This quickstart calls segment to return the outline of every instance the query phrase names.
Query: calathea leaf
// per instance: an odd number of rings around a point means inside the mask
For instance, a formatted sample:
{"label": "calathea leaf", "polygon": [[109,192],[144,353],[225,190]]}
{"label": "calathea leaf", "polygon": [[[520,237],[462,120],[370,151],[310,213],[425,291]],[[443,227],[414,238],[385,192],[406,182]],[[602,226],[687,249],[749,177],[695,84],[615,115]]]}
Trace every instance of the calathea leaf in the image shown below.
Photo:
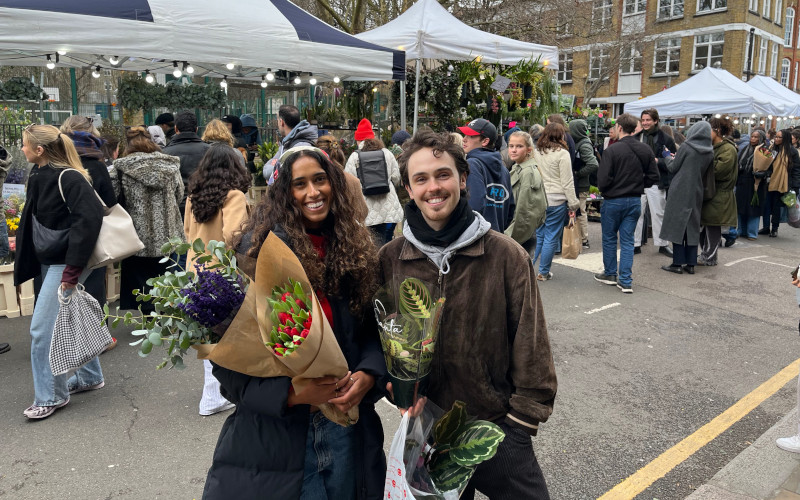
{"label": "calathea leaf", "polygon": [[486,421],[481,420],[470,423],[460,434],[455,441],[449,451],[450,455],[454,461],[463,466],[474,466],[487,460],[494,456],[500,443],[505,438],[505,434],[500,427],[493,423]]}
{"label": "calathea leaf", "polygon": [[449,447],[456,440],[466,423],[467,417],[465,407],[465,403],[460,401],[455,401],[452,408],[444,415],[439,419],[435,425],[433,434],[436,447],[440,449]]}

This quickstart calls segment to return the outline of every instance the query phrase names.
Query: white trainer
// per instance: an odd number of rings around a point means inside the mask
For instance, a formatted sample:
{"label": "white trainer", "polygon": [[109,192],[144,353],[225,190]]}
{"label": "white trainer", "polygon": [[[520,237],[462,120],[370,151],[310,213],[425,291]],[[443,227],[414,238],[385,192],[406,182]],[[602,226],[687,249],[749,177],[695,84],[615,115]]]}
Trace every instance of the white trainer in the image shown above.
{"label": "white trainer", "polygon": [[776,445],[783,450],[795,453],[800,453],[800,435],[795,435],[793,436],[784,438],[780,438],[776,440]]}

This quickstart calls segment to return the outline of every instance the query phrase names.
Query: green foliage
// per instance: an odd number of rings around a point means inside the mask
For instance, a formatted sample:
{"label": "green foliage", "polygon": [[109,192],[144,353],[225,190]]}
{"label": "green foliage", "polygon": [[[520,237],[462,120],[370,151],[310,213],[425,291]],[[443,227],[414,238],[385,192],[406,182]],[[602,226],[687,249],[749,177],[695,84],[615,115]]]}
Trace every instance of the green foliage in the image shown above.
{"label": "green foliage", "polygon": [[0,85],[0,100],[47,100],[48,96],[43,89],[28,79],[23,77],[13,77]]}
{"label": "green foliage", "polygon": [[430,312],[432,301],[429,291],[423,282],[415,278],[406,278],[401,284],[399,293],[400,297],[399,302],[399,307],[401,314],[406,314],[415,318],[426,319],[430,317]]}
{"label": "green foliage", "polygon": [[136,74],[129,74],[122,77],[117,95],[120,102],[125,109],[132,110],[140,110],[158,107],[164,107],[172,109],[189,109],[193,108],[212,109],[223,107],[227,101],[227,96],[222,88],[213,84],[204,85],[194,84],[182,85],[176,81],[170,82],[166,85],[156,84],[149,84]]}
{"label": "green foliage", "polygon": [[343,83],[345,104],[345,108],[350,119],[359,120],[366,118],[372,121],[373,112],[374,92],[371,91],[374,87],[373,82],[363,81],[347,81]]}
{"label": "green foliage", "polygon": [[432,446],[433,452],[428,458],[427,465],[431,478],[439,491],[456,490],[462,492],[478,465],[494,456],[500,443],[506,435],[498,425],[482,420],[468,420],[465,403],[456,400],[451,409],[435,424],[433,432],[434,442]]}
{"label": "green foliage", "polygon": [[[112,328],[116,328],[120,323],[138,326],[131,334],[142,338],[130,345],[139,345],[139,356],[146,357],[151,353],[154,346],[163,346],[166,352],[162,362],[157,368],[163,368],[169,363],[175,368],[180,369],[184,368],[183,358],[192,345],[216,342],[221,334],[213,329],[200,324],[183,309],[191,301],[187,290],[192,290],[196,282],[196,274],[181,268],[171,256],[187,254],[190,248],[196,253],[195,263],[221,274],[236,288],[242,290],[247,284],[247,279],[238,269],[234,250],[227,250],[224,243],[212,240],[206,246],[200,238],[191,243],[184,242],[177,238],[171,238],[160,250],[166,256],[161,260],[162,264],[171,260],[170,270],[159,276],[147,280],[148,291],[133,290],[137,302],[150,302],[154,307],[154,312],[144,315],[139,307],[139,316],[130,312],[120,315],[118,307],[115,315],[111,313],[107,303],[103,308],[105,314],[104,321],[112,320]],[[244,283],[244,287],[240,287],[239,283]]]}

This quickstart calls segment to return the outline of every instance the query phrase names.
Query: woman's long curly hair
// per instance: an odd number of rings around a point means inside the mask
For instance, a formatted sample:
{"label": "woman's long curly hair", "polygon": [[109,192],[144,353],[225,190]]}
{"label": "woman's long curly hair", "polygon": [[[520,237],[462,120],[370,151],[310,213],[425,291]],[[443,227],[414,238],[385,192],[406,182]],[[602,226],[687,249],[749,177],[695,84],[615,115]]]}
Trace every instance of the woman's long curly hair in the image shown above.
{"label": "woman's long curly hair", "polygon": [[223,206],[229,191],[234,190],[245,192],[250,188],[251,176],[241,164],[241,154],[225,143],[214,143],[206,152],[194,173],[190,176],[187,195],[191,198],[191,208],[193,216],[198,223],[204,223],[213,218]]}
{"label": "woman's long curly hair", "polygon": [[[234,247],[238,247],[245,235],[252,234],[251,246],[248,255],[256,257],[269,232],[277,226],[281,226],[288,236],[290,246],[299,259],[314,289],[333,297],[350,297],[350,311],[357,315],[369,303],[376,288],[377,252],[369,230],[357,222],[354,206],[348,199],[348,190],[344,172],[330,161],[325,154],[312,150],[303,150],[292,155],[281,165],[277,179],[268,191],[267,196],[260,202],[240,235],[236,239]],[[301,210],[293,195],[292,180],[293,163],[304,156],[316,160],[327,175],[331,186],[330,211],[320,230],[327,239],[325,261],[321,260],[306,232]]]}

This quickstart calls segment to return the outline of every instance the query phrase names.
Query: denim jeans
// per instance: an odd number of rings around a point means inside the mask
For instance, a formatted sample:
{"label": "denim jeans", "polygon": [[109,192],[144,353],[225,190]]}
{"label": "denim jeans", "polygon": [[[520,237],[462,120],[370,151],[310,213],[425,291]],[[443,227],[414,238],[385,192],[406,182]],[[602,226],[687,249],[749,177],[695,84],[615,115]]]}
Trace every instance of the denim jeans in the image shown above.
{"label": "denim jeans", "polygon": [[[630,286],[632,282],[632,272],[634,245],[634,234],[637,222],[642,209],[641,198],[637,196],[623,198],[605,199],[601,206],[601,220],[604,274],[608,276],[619,276],[618,280],[621,285]],[[617,256],[616,252],[618,239],[620,249],[619,266],[618,270]]]}
{"label": "denim jeans", "polygon": [[738,217],[739,224],[738,229],[738,233],[743,236],[747,238],[757,238],[758,234],[760,216],[748,217],[745,215],[739,214]]}
{"label": "denim jeans", "polygon": [[355,466],[355,431],[353,426],[343,427],[327,419],[321,412],[313,413],[310,419],[307,437],[303,484],[300,500],[326,500],[351,499],[356,497]]}
{"label": "denim jeans", "polygon": [[[49,361],[50,345],[59,309],[58,290],[65,265],[55,265],[51,266],[42,266],[43,283],[36,301],[30,327],[31,341],[31,361],[35,395],[34,404],[38,406],[53,406],[58,405],[69,399],[69,387],[85,387],[101,383],[103,379],[99,358],[95,358],[80,368],[70,377],[66,375],[53,376]],[[86,269],[79,279],[82,283],[91,271],[91,270]]]}
{"label": "denim jeans", "polygon": [[534,264],[540,256],[539,274],[546,276],[550,271],[554,254],[556,250],[560,245],[558,237],[562,230],[567,212],[567,205],[566,202],[558,206],[549,206],[546,210],[546,218],[544,223],[540,227],[536,229],[536,248],[533,260]]}

